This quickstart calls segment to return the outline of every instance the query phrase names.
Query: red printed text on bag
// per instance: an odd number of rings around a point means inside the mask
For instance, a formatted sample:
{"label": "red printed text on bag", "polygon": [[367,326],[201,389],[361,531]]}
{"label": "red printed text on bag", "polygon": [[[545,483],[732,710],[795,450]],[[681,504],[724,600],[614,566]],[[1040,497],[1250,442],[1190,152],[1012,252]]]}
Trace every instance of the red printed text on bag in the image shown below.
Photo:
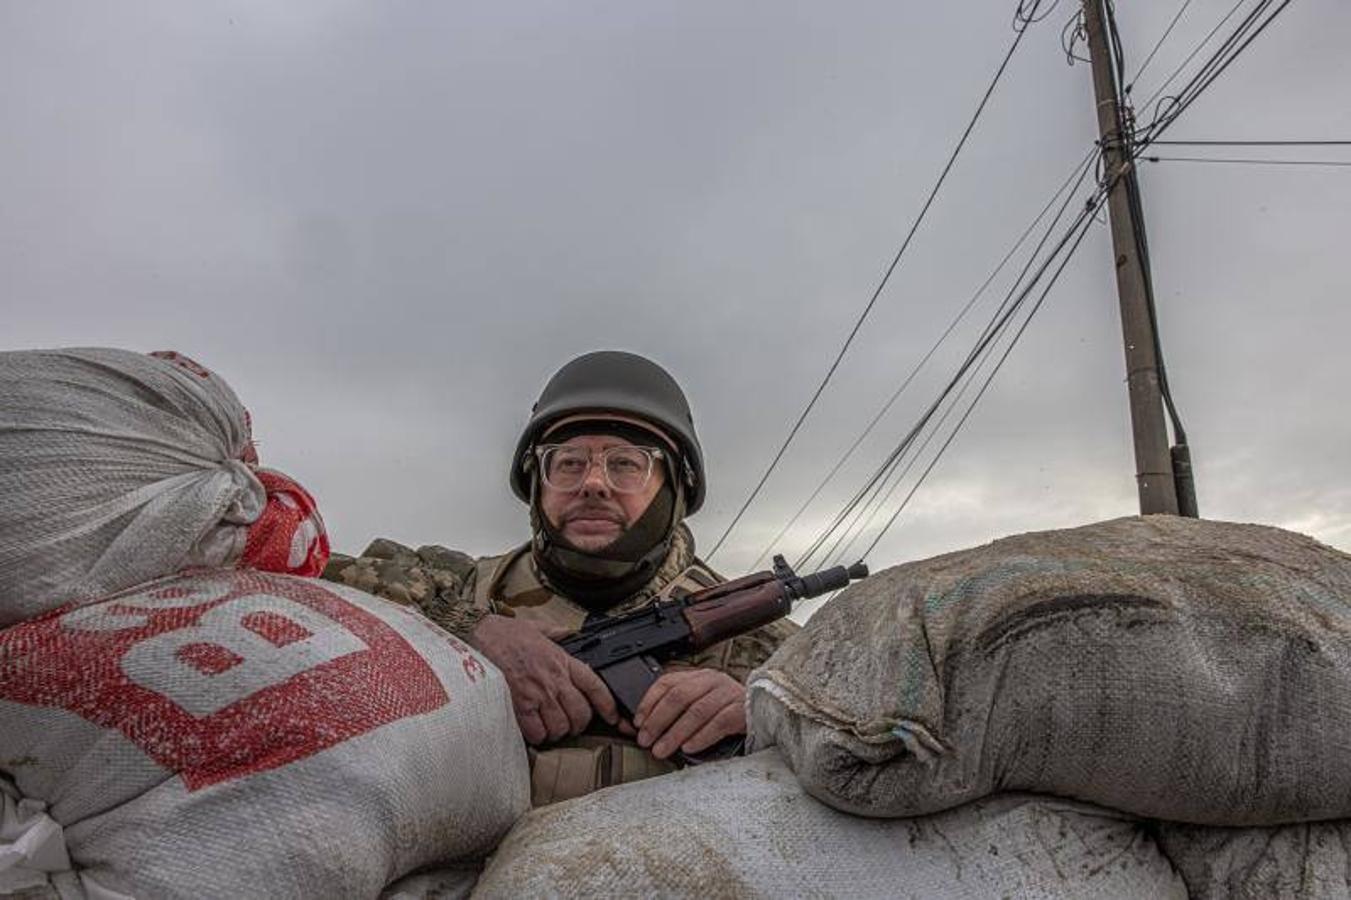
{"label": "red printed text on bag", "polygon": [[0,698],[26,704],[64,709],[100,726],[117,730],[162,766],[181,774],[189,790],[285,765],[395,721],[441,708],[449,699],[440,680],[412,646],[382,619],[308,580],[244,571],[179,576],[97,603],[55,612],[0,632]]}

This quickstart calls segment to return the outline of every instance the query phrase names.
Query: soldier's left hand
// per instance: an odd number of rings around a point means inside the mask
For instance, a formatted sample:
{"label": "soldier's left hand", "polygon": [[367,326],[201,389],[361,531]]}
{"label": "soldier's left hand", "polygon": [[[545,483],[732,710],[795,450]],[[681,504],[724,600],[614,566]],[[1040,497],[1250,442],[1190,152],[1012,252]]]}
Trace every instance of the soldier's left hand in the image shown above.
{"label": "soldier's left hand", "polygon": [[712,746],[725,737],[745,733],[745,688],[727,673],[711,669],[686,669],[664,673],[648,690],[635,713],[634,723],[638,728],[638,743],[659,759],[666,759],[678,749],[688,753],[697,753]]}

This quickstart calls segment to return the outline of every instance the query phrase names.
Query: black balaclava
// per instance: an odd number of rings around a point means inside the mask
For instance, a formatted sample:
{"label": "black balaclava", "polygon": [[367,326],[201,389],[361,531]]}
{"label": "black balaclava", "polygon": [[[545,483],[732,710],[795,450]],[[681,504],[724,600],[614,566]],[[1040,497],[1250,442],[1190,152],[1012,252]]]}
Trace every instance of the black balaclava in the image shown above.
{"label": "black balaclava", "polygon": [[539,505],[540,473],[533,472],[530,505],[532,532],[532,554],[541,576],[554,590],[591,611],[602,611],[629,597],[647,584],[667,557],[675,532],[685,513],[683,492],[675,473],[680,469],[675,451],[667,441],[654,432],[630,423],[600,419],[572,422],[546,434],[546,443],[562,443],[580,434],[614,435],[637,445],[662,447],[667,477],[646,510],[613,543],[593,552],[575,547],[550,523]]}

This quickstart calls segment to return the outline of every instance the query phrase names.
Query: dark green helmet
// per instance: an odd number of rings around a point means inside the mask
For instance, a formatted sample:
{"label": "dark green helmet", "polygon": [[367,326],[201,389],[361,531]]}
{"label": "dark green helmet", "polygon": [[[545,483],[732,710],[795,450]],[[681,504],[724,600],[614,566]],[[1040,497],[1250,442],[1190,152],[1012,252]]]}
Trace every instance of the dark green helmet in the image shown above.
{"label": "dark green helmet", "polygon": [[582,355],[565,364],[546,384],[516,447],[510,478],[514,494],[524,501],[530,501],[532,448],[551,424],[565,418],[587,413],[608,413],[628,415],[652,423],[676,441],[682,460],[675,465],[684,483],[687,514],[692,514],[701,507],[705,494],[705,476],[702,452],[695,430],[689,404],[679,385],[666,370],[645,357],[622,351],[603,350]]}

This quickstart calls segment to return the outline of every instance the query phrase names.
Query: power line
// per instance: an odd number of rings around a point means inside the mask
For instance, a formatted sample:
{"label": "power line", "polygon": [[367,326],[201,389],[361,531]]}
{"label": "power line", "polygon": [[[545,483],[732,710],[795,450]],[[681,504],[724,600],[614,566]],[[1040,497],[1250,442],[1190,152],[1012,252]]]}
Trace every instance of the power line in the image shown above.
{"label": "power line", "polygon": [[[1290,0],[1286,0],[1263,20],[1262,16],[1272,4],[1273,0],[1262,0],[1202,66],[1183,89],[1172,106],[1157,117],[1142,140],[1132,140],[1137,137],[1133,129],[1127,129],[1128,119],[1124,118],[1118,127],[1130,158],[1138,158],[1151,139],[1156,138],[1174,122],[1251,44],[1289,4]],[[1074,240],[1070,255],[1079,247],[1088,230],[1088,224],[1119,181],[1126,180],[1128,184],[1135,177],[1134,167],[1126,166],[1114,173],[1105,173],[1094,200],[1089,203],[1071,230],[1052,253],[1024,291],[1020,301],[1025,298],[1069,239]],[[1113,64],[1118,86],[1124,67],[1119,38],[1113,27]],[[895,512],[865,553],[865,558],[872,550],[919,488],[918,483]],[[936,464],[956,436],[955,430],[938,452],[921,478],[920,484]],[[962,426],[989,384],[988,380],[958,425],[958,430]],[[1174,415],[1174,426],[1180,441],[1184,440],[1174,410],[1170,409],[1170,413]],[[1068,255],[1057,269],[1054,278],[1058,278],[1068,261]],[[817,550],[823,541],[819,539],[808,552],[809,556]],[[918,432],[913,430],[902,445],[908,444]],[[838,516],[830,531],[839,526],[844,518]],[[1146,259],[1147,247],[1140,249],[1142,264]],[[1038,307],[1049,291],[1049,285],[1038,302]],[[1030,319],[1025,320],[1018,334],[1027,326]],[[885,465],[874,478],[878,477],[887,470]],[[1110,18],[1111,5],[1109,0],[1106,4]],[[1000,361],[1013,349],[1011,344]],[[887,460],[890,464],[898,451],[893,451],[893,456]],[[856,496],[856,500],[866,493],[866,489]],[[1210,40],[1208,36],[1201,46]],[[1159,379],[1163,381],[1163,371]],[[933,407],[926,416],[932,413]]]}
{"label": "power line", "polygon": [[[828,552],[836,553],[846,539],[845,552],[854,544],[849,536],[866,514],[868,523],[880,507],[877,501],[886,484],[885,496],[889,498],[913,465],[914,458],[898,479],[891,478],[903,457],[959,383],[967,377],[977,360],[983,369],[986,354],[1068,243],[1069,249],[980,390],[918,480],[863,555],[871,553],[950,446],[1086,236],[1093,220],[1119,182],[1135,179],[1135,166],[1125,165],[1115,172],[1102,172],[1096,193],[1019,294],[1017,300],[990,326],[937,399],[804,554],[797,564],[803,567],[846,522],[851,522]],[[1117,128],[1129,159],[1136,159],[1235,61],[1290,3],[1285,0],[1263,20],[1262,16],[1275,0],[1261,0],[1197,71],[1168,108],[1159,112],[1143,134],[1134,129],[1126,103],[1118,101],[1125,111]],[[1240,0],[1162,85],[1160,93],[1189,63],[1243,4]],[[1117,86],[1124,80],[1124,61],[1119,36],[1112,21],[1113,72]],[[927,447],[955,407],[956,400],[920,449]],[[1179,442],[1185,442],[1176,413],[1169,404]],[[1147,247],[1140,246],[1141,262],[1147,266]],[[1110,22],[1111,0],[1105,1]],[[1070,38],[1067,51],[1072,53],[1074,38]]]}
{"label": "power line", "polygon": [[[890,452],[875,472],[845,505],[828,527],[823,530],[797,563],[798,567],[804,567],[836,530],[848,519],[855,508],[872,489],[876,482],[887,477],[899,460],[927,426],[933,416],[975,363],[1004,329],[1008,322],[1069,239],[1068,235],[1062,238],[1019,294],[1019,288],[1054,226],[1054,222],[1020,274],[991,322],[952,378],[903,439]],[[1076,223],[1096,212],[1096,207],[1087,206]]]}
{"label": "power line", "polygon": [[[1133,113],[1117,90],[1118,134],[1130,159],[1138,159],[1146,148],[1177,120],[1288,6],[1291,0],[1285,0],[1263,20],[1274,0],[1260,0],[1221,45],[1202,65],[1165,110],[1160,111],[1142,133],[1134,128]],[[1132,212],[1132,224],[1137,252],[1142,269],[1147,311],[1152,327],[1160,393],[1169,416],[1177,444],[1186,446],[1187,440],[1170,388],[1157,327],[1157,314],[1153,289],[1148,245],[1140,225],[1144,218],[1136,166],[1123,169],[1124,186]],[[1111,0],[1105,0],[1104,7],[1114,58],[1113,79],[1118,86],[1125,75],[1119,33]],[[1207,36],[1197,48],[1203,47],[1236,10],[1236,5]]]}
{"label": "power line", "polygon": [[1292,0],[1285,0],[1245,37],[1243,36],[1271,4],[1271,0],[1263,0],[1245,19],[1235,31],[1182,90],[1172,105],[1152,122],[1146,130],[1144,139],[1136,143],[1136,156],[1175,121],[1198,98],[1211,86],[1214,82],[1289,5]]}
{"label": "power line", "polygon": [[1072,66],[1077,62],[1090,62],[1088,58],[1078,56],[1075,52],[1075,48],[1079,41],[1087,38],[1082,11],[1078,11],[1067,21],[1061,32],[1061,46],[1066,58],[1067,65]]}
{"label": "power line", "polygon": [[1085,170],[1096,153],[1094,148],[1077,164],[990,274],[974,293],[947,327],[868,424],[779,532],[765,547],[750,568],[754,570],[774,549],[858,449],[909,386],[920,371],[947,340],[1060,198],[1068,189],[1073,193],[1071,185],[1078,173],[1081,181]]}
{"label": "power line", "polygon": [[1017,31],[1024,29],[1029,25],[1038,23],[1049,17],[1059,5],[1060,0],[1052,0],[1045,11],[1038,11],[1044,0],[1020,0],[1014,16],[1013,27]]}
{"label": "power line", "polygon": [[1144,159],[1152,163],[1165,162],[1182,162],[1257,165],[1288,166],[1333,167],[1351,167],[1351,161],[1274,159],[1240,158],[1175,157],[1167,156],[1145,156]]}
{"label": "power line", "polygon": [[820,568],[827,568],[847,557],[857,540],[870,529],[877,516],[888,503],[932,442],[942,431],[945,424],[960,405],[967,392],[975,381],[977,375],[990,359],[988,354],[983,356],[977,369],[973,370],[933,427],[924,441],[915,451],[903,468],[897,463],[893,468],[894,475],[889,474],[886,479],[889,484],[877,492],[861,522],[857,520],[835,543],[822,560]]}
{"label": "power line", "polygon": [[1237,0],[1223,18],[1202,39],[1184,59],[1180,65],[1162,82],[1144,103],[1144,108],[1152,105],[1163,93],[1167,88],[1201,51],[1247,0]]}
{"label": "power line", "polygon": [[1351,146],[1351,140],[1162,140],[1156,139],[1149,143],[1156,145],[1189,146],[1223,146],[1227,147],[1246,146]]}
{"label": "power line", "polygon": [[[902,502],[862,554],[861,558],[866,559],[889,530],[960,432],[1044,302],[1091,228],[1093,218],[1092,214],[1081,217],[1082,223],[1075,223],[1079,233],[1029,313],[1022,323],[962,417]],[[1106,202],[1104,196],[1098,203]]]}
{"label": "power line", "polygon": [[[875,491],[877,483],[887,478],[942,405],[999,336],[1061,252],[1073,237],[1073,231],[1087,219],[1091,219],[1101,205],[1105,196],[1100,187],[1098,192],[1079,214],[1070,230],[1057,243],[1028,281],[1025,276],[1059,220],[1059,215],[1031,257],[989,326],[944,388],[907,434],[888,454],[882,463],[813,542],[797,563],[798,567],[806,566],[831,537],[852,515],[864,498]],[[1091,170],[1084,167],[1081,179]]]}
{"label": "power line", "polygon": [[1026,25],[1037,20],[1037,11],[1043,0],[1021,1],[1015,19],[1015,36],[977,107],[947,161],[914,222],[868,302],[849,333],[830,367],[757,484],[709,553],[708,560],[713,558],[754,501],[779,463],[832,378],[908,248],[962,150],[1027,31]]}
{"label": "power line", "polygon": [[1168,26],[1140,66],[1130,84],[1126,86],[1125,91],[1128,94],[1133,86],[1143,74],[1155,57],[1158,51],[1172,32],[1190,4],[1193,0],[1185,0],[1182,4]]}
{"label": "power line", "polygon": [[[1285,0],[1263,20],[1262,16],[1274,0],[1262,0],[1201,67],[1179,94],[1170,107],[1158,114],[1141,138],[1129,124],[1129,116],[1123,118],[1118,127],[1130,159],[1138,159],[1152,140],[1158,138],[1251,44],[1290,3]],[[1073,244],[1038,300],[1000,359],[1001,366],[1086,235],[1094,217],[1118,182],[1135,178],[1135,166],[1124,166],[1115,173],[1104,173],[1098,192],[1029,283],[1010,313],[1015,312],[1068,241],[1072,239]],[[864,553],[865,557],[872,552],[953,441],[998,371],[998,366],[983,385],[981,390],[915,485]],[[911,443],[936,407],[930,409],[916,426],[846,509],[808,551],[806,559],[817,551],[831,532],[845,520],[851,507],[863,497],[877,478],[886,478],[900,452]],[[1124,67],[1119,38],[1113,27],[1114,73],[1119,86]],[[1236,5],[1187,59],[1180,72],[1238,8]],[[951,382],[940,397],[940,403],[951,390]],[[972,354],[982,353],[987,345],[983,343]],[[1180,426],[1175,417],[1174,424],[1181,442]],[[1140,250],[1143,263],[1146,259],[1147,247]],[[1106,6],[1110,17],[1111,3],[1107,0]]]}

